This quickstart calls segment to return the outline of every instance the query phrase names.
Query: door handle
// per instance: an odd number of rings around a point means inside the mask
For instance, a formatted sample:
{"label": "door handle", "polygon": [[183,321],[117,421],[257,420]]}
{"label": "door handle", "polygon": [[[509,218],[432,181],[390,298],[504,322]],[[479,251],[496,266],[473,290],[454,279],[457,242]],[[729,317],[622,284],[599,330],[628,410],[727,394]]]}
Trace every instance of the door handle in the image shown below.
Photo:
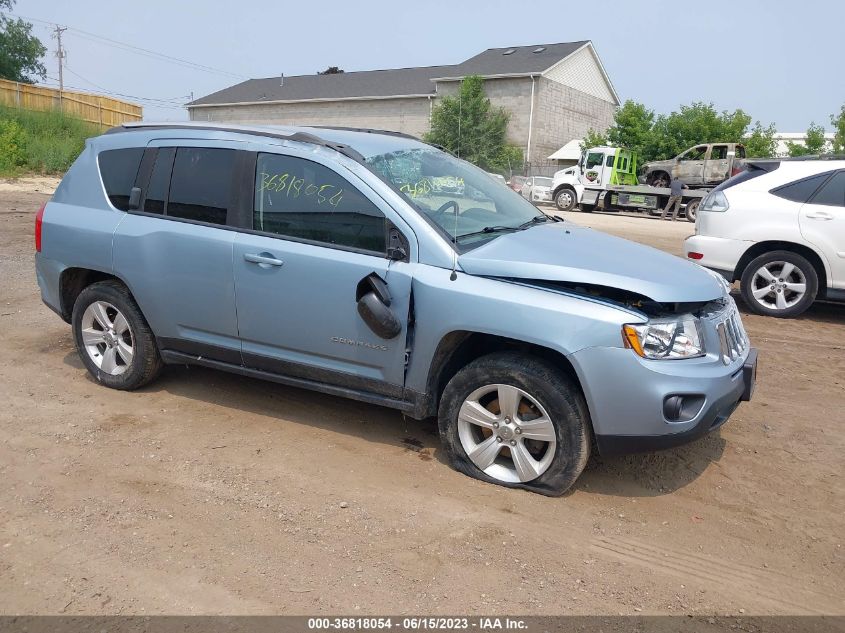
{"label": "door handle", "polygon": [[833,215],[827,212],[823,211],[819,211],[815,212],[810,212],[806,214],[806,217],[811,219],[830,220],[834,219]]}
{"label": "door handle", "polygon": [[262,267],[273,266],[279,267],[283,265],[283,261],[274,257],[268,253],[261,253],[259,254],[244,254],[244,258],[247,262],[254,263],[261,265]]}

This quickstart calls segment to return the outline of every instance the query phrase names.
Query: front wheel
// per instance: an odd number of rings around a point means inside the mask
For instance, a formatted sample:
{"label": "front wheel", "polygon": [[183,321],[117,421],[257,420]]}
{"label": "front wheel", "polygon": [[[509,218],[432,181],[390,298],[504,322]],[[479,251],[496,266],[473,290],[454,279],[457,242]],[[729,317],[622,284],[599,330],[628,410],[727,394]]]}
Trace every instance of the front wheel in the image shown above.
{"label": "front wheel", "polygon": [[818,277],[815,269],[807,259],[796,253],[789,251],[773,251],[758,256],[745,267],[741,279],[741,292],[744,300],[750,309],[758,314],[786,318],[795,317],[806,311],[815,299],[818,289]]}
{"label": "front wheel", "polygon": [[555,196],[555,203],[558,209],[562,211],[568,211],[572,210],[577,202],[575,193],[572,189],[563,188]]}
{"label": "front wheel", "polygon": [[93,284],[82,291],[74,304],[72,319],[73,332],[79,356],[91,375],[102,384],[114,389],[131,390],[145,385],[157,376],[163,365],[151,330],[134,300],[124,285],[117,281],[104,281]]}
{"label": "front wheel", "polygon": [[446,386],[439,407],[440,436],[451,464],[460,472],[488,482],[510,487],[517,487],[552,496],[561,495],[571,487],[585,467],[590,454],[590,424],[588,411],[581,392],[570,378],[545,361],[515,352],[494,353],[473,361],[456,374]]}

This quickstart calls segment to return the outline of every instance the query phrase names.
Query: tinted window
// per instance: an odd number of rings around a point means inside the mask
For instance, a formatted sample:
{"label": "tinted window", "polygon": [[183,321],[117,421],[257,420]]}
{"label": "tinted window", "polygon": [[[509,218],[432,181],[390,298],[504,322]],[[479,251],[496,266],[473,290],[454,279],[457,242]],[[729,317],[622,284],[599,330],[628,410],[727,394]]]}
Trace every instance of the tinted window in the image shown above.
{"label": "tinted window", "polygon": [[176,152],[175,148],[160,148],[157,153],[144,204],[143,210],[147,212],[164,214],[166,209],[166,204],[170,182],[171,170]]}
{"label": "tinted window", "polygon": [[830,172],[799,180],[777,188],[770,191],[770,193],[789,200],[802,203],[806,202],[818,188],[829,176]]}
{"label": "tinted window", "polygon": [[235,151],[226,149],[190,148],[177,148],[172,174],[167,209],[167,216],[218,224],[226,224],[228,208],[231,196]]}
{"label": "tinted window", "polygon": [[812,204],[835,206],[845,206],[845,172],[840,171],[828,180],[816,194],[811,201]]}
{"label": "tinted window", "polygon": [[597,166],[602,164],[603,158],[603,154],[601,153],[594,152],[588,154],[586,158],[586,168],[589,169]]}
{"label": "tinted window", "polygon": [[293,157],[270,154],[259,154],[256,172],[256,189],[253,224],[254,229],[286,236],[385,253],[385,218],[376,206],[347,181],[332,170],[311,161]]}
{"label": "tinted window", "polygon": [[134,185],[144,150],[143,148],[129,148],[125,149],[107,150],[99,153],[98,158],[100,170],[107,195],[112,205],[121,210],[128,210],[128,203],[131,190]]}

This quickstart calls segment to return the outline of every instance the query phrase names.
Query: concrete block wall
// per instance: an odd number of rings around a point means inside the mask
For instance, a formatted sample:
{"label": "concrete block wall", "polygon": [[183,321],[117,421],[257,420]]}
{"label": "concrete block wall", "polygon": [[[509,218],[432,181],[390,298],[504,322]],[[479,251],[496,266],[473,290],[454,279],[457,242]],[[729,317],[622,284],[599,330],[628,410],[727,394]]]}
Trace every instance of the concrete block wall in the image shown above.
{"label": "concrete block wall", "polygon": [[544,160],[571,140],[583,138],[589,129],[604,131],[613,124],[615,105],[611,103],[541,76],[536,87],[534,117],[532,135],[532,160]]}
{"label": "concrete block wall", "polygon": [[430,103],[428,98],[400,98],[396,99],[379,99],[243,105],[192,108],[190,112],[191,120],[239,123],[295,125],[315,125],[372,128],[396,131],[420,136],[429,130]]}

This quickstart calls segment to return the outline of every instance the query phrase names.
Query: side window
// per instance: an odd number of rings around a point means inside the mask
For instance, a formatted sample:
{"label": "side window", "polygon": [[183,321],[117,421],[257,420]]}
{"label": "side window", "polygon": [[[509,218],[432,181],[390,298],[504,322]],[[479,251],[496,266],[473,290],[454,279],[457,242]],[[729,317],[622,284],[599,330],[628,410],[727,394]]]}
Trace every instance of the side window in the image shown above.
{"label": "side window", "polygon": [[683,155],[683,160],[704,160],[707,149],[707,146],[701,146],[690,149],[684,157]]}
{"label": "side window", "polygon": [[594,152],[588,154],[586,158],[586,169],[590,169],[602,164],[603,158],[603,153]]}
{"label": "side window", "polygon": [[124,211],[128,210],[128,203],[131,190],[135,182],[142,157],[144,152],[144,148],[128,148],[124,149],[107,150],[99,153],[98,160],[100,171],[107,195],[112,205],[117,208]]}
{"label": "side window", "polygon": [[779,187],[771,190],[770,193],[789,200],[801,203],[806,203],[823,182],[830,176],[830,172],[826,172],[818,175],[802,179]]}
{"label": "side window", "polygon": [[166,213],[166,205],[170,183],[171,171],[176,151],[175,148],[160,148],[157,152],[153,169],[144,203],[143,211],[148,212],[162,214]]}
{"label": "side window", "polygon": [[728,149],[726,145],[716,145],[711,148],[710,160],[721,160],[727,158],[727,153]]}
{"label": "side window", "polygon": [[612,153],[606,157],[606,160],[605,165],[608,167],[612,167],[614,163],[615,157]]}
{"label": "side window", "polygon": [[253,229],[279,235],[382,253],[386,252],[385,218],[379,209],[357,189],[338,174],[324,166],[308,160],[289,156],[261,153],[257,159],[253,222]]}
{"label": "side window", "polygon": [[813,204],[845,207],[845,171],[839,171],[830,178],[815,195],[809,203]]}
{"label": "side window", "polygon": [[742,159],[746,158],[746,154],[745,147],[738,144],[735,148],[735,157],[738,159]]}
{"label": "side window", "polygon": [[166,209],[166,216],[225,225],[227,220],[227,211],[230,203],[235,157],[235,150],[225,149],[181,147],[176,150]]}

